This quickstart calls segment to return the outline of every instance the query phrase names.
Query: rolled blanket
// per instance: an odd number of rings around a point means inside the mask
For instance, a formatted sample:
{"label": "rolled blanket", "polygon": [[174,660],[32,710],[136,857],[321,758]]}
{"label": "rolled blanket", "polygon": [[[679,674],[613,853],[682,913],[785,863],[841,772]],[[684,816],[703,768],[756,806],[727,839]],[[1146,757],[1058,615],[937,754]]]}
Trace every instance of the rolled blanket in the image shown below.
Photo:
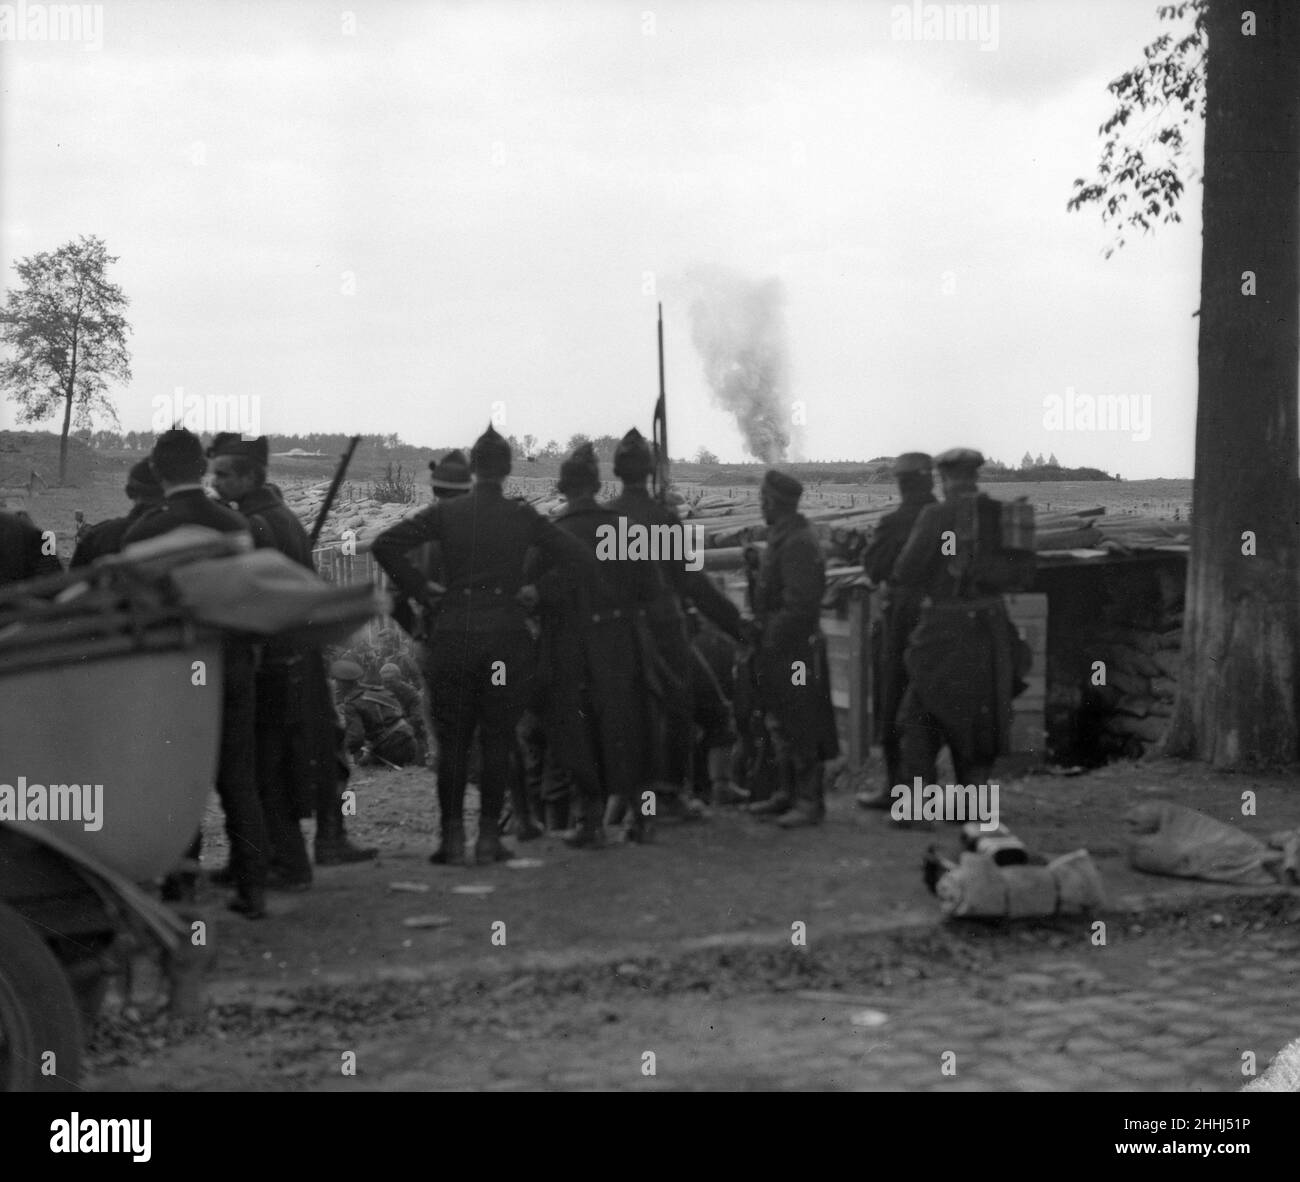
{"label": "rolled blanket", "polygon": [[1104,897],[1100,876],[1087,851],[1081,849],[1055,859],[1045,867],[1022,865],[999,867],[988,854],[963,853],[958,866],[939,879],[934,890],[946,915],[955,917],[978,918],[1020,918],[1082,913],[1103,905]]}

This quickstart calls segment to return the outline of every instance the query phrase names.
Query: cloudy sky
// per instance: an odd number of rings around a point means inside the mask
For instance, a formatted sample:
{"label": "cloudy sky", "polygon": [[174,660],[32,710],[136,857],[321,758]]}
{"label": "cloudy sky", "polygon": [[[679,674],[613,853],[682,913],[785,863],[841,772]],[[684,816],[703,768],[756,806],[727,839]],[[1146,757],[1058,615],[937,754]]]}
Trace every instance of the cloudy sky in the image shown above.
{"label": "cloudy sky", "polygon": [[[1154,0],[1009,1],[984,8],[982,39],[904,41],[896,4],[611,0],[481,3],[103,3],[101,44],[31,40],[0,43],[0,253],[7,283],[13,260],[91,233],[105,238],[130,305],[134,381],[116,397],[123,426],[147,429],[157,394],[257,395],[264,430],[393,432],[430,447],[471,441],[500,403],[510,432],[547,439],[648,429],[656,391],[655,300],[664,300],[672,452],[745,459],[736,423],[713,403],[691,336],[685,274],[718,266],[783,289],[791,395],[804,405],[803,457],[846,460],[965,444],[1012,463],[1028,450],[1138,478],[1192,474],[1200,232],[1198,184],[1190,187],[1182,221],[1102,258],[1114,235],[1094,211],[1066,213],[1073,178],[1092,175],[1111,99],[1105,88],[1161,29]],[[1149,430],[1049,430],[1044,399],[1121,398],[1150,417]]]}

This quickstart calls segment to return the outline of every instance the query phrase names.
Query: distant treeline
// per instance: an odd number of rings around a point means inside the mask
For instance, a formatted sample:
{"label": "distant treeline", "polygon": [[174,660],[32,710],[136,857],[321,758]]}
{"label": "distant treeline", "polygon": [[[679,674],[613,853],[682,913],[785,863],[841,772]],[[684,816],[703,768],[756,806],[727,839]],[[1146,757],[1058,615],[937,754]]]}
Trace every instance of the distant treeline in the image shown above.
{"label": "distant treeline", "polygon": [[[892,484],[891,457],[877,457],[865,463],[838,461],[783,464],[779,466],[806,484]],[[990,458],[981,470],[981,479],[988,482],[1113,481],[1119,479],[1093,467],[1066,468],[1052,462],[1025,464],[1014,468]],[[602,465],[610,465],[619,440],[613,435],[590,437],[575,433],[563,444],[553,439],[542,444],[533,435],[506,435],[516,459],[524,463],[540,461],[559,462],[580,444],[590,441]],[[768,466],[759,463],[721,464],[705,448],[692,460],[681,458],[671,461],[681,476],[716,484],[757,485]],[[363,434],[355,458],[359,462],[393,462],[420,463],[457,445],[431,448],[408,444],[396,434]],[[346,448],[351,437],[341,432],[268,436],[271,453],[298,450],[321,453],[327,458],[339,456]],[[71,436],[94,450],[150,451],[157,436],[151,431],[80,430]]]}

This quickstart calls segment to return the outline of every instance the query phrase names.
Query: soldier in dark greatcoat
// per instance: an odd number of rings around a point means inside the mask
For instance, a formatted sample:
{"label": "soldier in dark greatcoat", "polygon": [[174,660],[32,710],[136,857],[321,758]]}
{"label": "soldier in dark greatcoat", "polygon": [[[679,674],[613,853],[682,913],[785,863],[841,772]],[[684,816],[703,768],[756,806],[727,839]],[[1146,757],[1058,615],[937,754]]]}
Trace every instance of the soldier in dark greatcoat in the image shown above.
{"label": "soldier in dark greatcoat", "polygon": [[820,629],[821,602],[825,589],[825,565],[818,537],[797,509],[803,486],[791,476],[769,469],[759,490],[763,514],[768,530],[756,591],[755,616],[760,633],[756,658],[758,689],[778,772],[778,790],[767,800],[749,807],[751,812],[761,817],[776,816],[782,828],[819,824],[824,815],[822,762],[838,755],[838,740],[827,672],[825,641]]}
{"label": "soldier in dark greatcoat", "polygon": [[[225,673],[222,694],[222,725],[216,787],[223,807],[230,844],[231,874],[237,893],[229,908],[252,919],[265,915],[265,891],[268,879],[270,845],[265,817],[257,788],[255,758],[255,652],[250,642],[229,636],[223,644]],[[138,519],[123,535],[123,548],[187,525],[200,525],[226,533],[249,533],[250,525],[244,517],[208,496],[202,482],[208,465],[200,439],[188,430],[176,429],[160,434],[150,455],[150,465],[164,492],[163,505]],[[190,855],[198,857],[197,837]],[[188,687],[177,692],[195,692]]]}
{"label": "soldier in dark greatcoat", "polygon": [[[510,446],[491,426],[471,449],[474,490],[463,497],[434,503],[378,535],[371,550],[402,595],[419,602],[433,620],[429,652],[435,674],[431,705],[439,745],[438,788],[442,841],[430,860],[441,865],[464,860],[463,803],[471,744],[478,730],[482,758],[480,823],[474,858],[480,864],[512,858],[497,830],[507,788],[513,773],[512,756],[519,719],[529,697],[535,654],[524,605],[520,601],[526,552],[535,545],[548,561],[585,566],[599,578],[599,565],[587,549],[523,502],[505,497],[502,484],[512,468]],[[407,553],[428,540],[441,543],[445,593],[435,597],[426,575],[408,560]]]}
{"label": "soldier in dark greatcoat", "polygon": [[[687,816],[698,815],[687,783],[694,732],[692,704],[693,655],[686,623],[684,601],[691,601],[707,619],[738,641],[743,637],[739,610],[701,570],[688,570],[685,557],[679,560],[661,555],[656,559],[642,561],[651,573],[641,584],[642,599],[636,619],[646,679],[651,688],[649,703],[656,712],[661,737],[656,750],[663,810]],[[653,498],[646,485],[655,461],[646,439],[634,428],[623,437],[615,451],[613,468],[624,485],[620,494],[604,505],[630,528],[657,529],[669,527],[668,536],[684,527],[676,512]]]}
{"label": "soldier in dark greatcoat", "polygon": [[918,517],[925,506],[935,504],[930,456],[924,453],[905,453],[896,459],[893,468],[903,503],[881,519],[862,557],[864,572],[874,585],[884,587],[884,598],[875,650],[877,656],[876,715],[886,772],[885,782],[874,791],[859,793],[855,800],[863,808],[888,809],[893,802],[892,787],[899,782],[900,737],[896,718],[908,683],[903,654],[910,634],[919,620],[921,595],[915,587],[895,586],[890,580],[893,567],[904,547]]}
{"label": "soldier in dark greatcoat", "polygon": [[[319,648],[270,640],[263,644],[257,675],[256,754],[258,785],[272,846],[271,886],[289,889],[303,888],[312,882],[312,870],[300,824],[300,817],[316,814],[315,856],[319,866],[373,859],[377,851],[354,847],[346,838],[338,779],[335,772],[334,708],[330,698],[323,655]],[[235,506],[249,522],[256,547],[275,549],[314,573],[310,539],[298,519],[266,479],[270,451],[266,436],[247,441],[236,432],[218,433],[207,453],[213,462],[212,481],[218,496]]]}
{"label": "soldier in dark greatcoat", "polygon": [[[577,824],[563,839],[576,848],[604,845],[603,811],[606,796],[623,801],[627,822],[623,836],[632,841],[642,840],[647,833],[637,794],[652,758],[653,734],[644,704],[645,688],[634,614],[653,593],[653,574],[649,565],[608,556],[601,561],[602,576],[594,579],[580,571],[553,570],[538,585],[543,623],[540,664],[544,687],[546,737],[556,766],[571,778],[577,799]],[[589,443],[581,445],[562,466],[558,486],[568,503],[554,523],[597,555],[601,536],[618,530],[618,515],[595,501],[601,482],[595,451]]]}
{"label": "soldier in dark greatcoat", "polygon": [[976,784],[986,781],[995,758],[1009,748],[1012,700],[1016,678],[1016,638],[1001,592],[1027,589],[1033,574],[1033,553],[1001,548],[1001,504],[978,491],[975,479],[984,457],[972,449],[953,449],[935,458],[943,486],[944,502],[924,507],[893,570],[890,584],[915,590],[923,597],[919,622],[911,634],[905,656],[909,684],[897,717],[901,738],[900,782],[910,787],[916,777],[929,777],[939,750],[947,743],[959,783]]}

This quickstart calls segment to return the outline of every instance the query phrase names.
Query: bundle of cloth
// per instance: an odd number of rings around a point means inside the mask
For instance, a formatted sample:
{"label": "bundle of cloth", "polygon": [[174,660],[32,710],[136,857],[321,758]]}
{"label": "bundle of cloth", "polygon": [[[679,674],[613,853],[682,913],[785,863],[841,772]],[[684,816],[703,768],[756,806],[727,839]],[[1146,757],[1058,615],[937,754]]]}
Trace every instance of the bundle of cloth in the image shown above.
{"label": "bundle of cloth", "polygon": [[943,863],[945,870],[935,881],[933,889],[945,914],[960,918],[1021,918],[1079,914],[1104,906],[1104,893],[1101,878],[1087,850],[1080,849],[1051,860],[1044,865],[1023,864],[999,865],[993,853],[963,852],[958,863]]}
{"label": "bundle of cloth", "polygon": [[1166,802],[1150,802],[1133,807],[1124,817],[1129,830],[1129,862],[1134,868],[1148,873],[1248,885],[1273,885],[1281,881],[1295,884],[1300,878],[1300,829],[1273,833],[1267,842],[1188,807]]}

